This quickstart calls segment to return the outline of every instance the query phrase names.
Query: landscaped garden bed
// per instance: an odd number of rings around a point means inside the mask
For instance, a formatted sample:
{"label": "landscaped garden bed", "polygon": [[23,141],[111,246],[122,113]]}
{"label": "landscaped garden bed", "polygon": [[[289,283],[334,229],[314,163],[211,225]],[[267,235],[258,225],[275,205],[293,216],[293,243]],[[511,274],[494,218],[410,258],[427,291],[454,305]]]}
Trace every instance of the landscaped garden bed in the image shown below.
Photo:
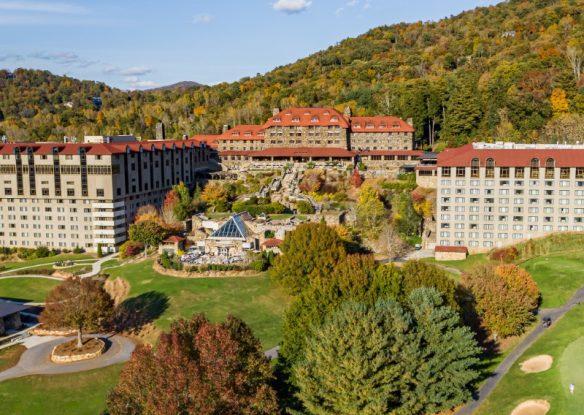
{"label": "landscaped garden bed", "polygon": [[81,348],[77,347],[77,340],[76,338],[56,346],[51,353],[51,360],[56,363],[67,363],[96,358],[104,353],[106,344],[103,340],[93,337],[95,338],[86,339]]}

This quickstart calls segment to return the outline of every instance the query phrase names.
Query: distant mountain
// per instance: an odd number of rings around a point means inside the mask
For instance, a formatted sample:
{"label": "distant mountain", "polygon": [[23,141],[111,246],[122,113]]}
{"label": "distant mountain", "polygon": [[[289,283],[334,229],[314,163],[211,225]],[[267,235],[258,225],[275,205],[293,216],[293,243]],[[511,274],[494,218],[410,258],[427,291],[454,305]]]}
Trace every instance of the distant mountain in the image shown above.
{"label": "distant mountain", "polygon": [[[44,71],[18,70],[12,75],[0,72],[0,133],[19,140],[61,140],[63,135],[104,134],[135,134],[147,138],[154,137],[156,122],[163,121],[169,137],[187,134],[220,132],[222,124],[263,123],[274,107],[301,106],[351,106],[356,115],[394,114],[403,118],[413,117],[418,139],[425,143],[436,140],[451,145],[459,145],[470,140],[561,141],[584,136],[584,0],[509,0],[493,6],[482,7],[434,22],[402,23],[374,28],[360,36],[343,40],[334,46],[262,75],[243,78],[236,82],[190,88],[165,88],[148,91],[122,91],[103,84],[56,76]],[[101,98],[101,108],[95,105],[95,97]]]}
{"label": "distant mountain", "polygon": [[182,89],[186,89],[196,87],[200,87],[205,86],[205,85],[192,81],[182,81],[170,85],[164,86],[148,89],[148,91],[157,91]]}

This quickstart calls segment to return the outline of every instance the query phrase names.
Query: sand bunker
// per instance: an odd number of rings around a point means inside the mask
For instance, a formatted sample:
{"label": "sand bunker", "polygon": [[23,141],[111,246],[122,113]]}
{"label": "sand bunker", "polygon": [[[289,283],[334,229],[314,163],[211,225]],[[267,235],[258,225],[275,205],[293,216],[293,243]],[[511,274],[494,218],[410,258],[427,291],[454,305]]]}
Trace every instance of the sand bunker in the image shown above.
{"label": "sand bunker", "polygon": [[546,415],[550,408],[549,402],[542,400],[529,400],[522,403],[515,408],[511,414],[512,415]]}
{"label": "sand bunker", "polygon": [[520,367],[523,372],[528,373],[536,373],[546,371],[551,368],[553,361],[553,357],[549,355],[540,355],[529,359],[522,363]]}

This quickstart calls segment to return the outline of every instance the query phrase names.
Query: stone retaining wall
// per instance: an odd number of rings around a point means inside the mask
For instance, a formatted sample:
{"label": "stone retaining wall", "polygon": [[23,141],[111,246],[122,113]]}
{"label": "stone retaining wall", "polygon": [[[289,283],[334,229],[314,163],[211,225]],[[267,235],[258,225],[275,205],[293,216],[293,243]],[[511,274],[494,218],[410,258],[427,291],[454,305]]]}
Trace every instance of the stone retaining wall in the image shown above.
{"label": "stone retaining wall", "polygon": [[153,270],[163,275],[175,277],[186,278],[217,278],[240,277],[253,277],[258,276],[259,272],[252,270],[246,270],[238,271],[234,270],[230,271],[216,271],[194,272],[189,272],[182,270],[173,270],[167,269],[161,266],[156,259],[153,263]]}
{"label": "stone retaining wall", "polygon": [[76,335],[77,331],[75,330],[61,329],[50,329],[36,328],[29,331],[32,335],[43,336],[67,336]]}
{"label": "stone retaining wall", "polygon": [[55,355],[55,351],[59,345],[54,347],[51,353],[51,360],[55,363],[69,363],[92,359],[100,356],[104,353],[105,349],[105,342],[102,340],[100,340],[102,344],[101,348],[95,352],[77,355],[69,355],[63,356]]}

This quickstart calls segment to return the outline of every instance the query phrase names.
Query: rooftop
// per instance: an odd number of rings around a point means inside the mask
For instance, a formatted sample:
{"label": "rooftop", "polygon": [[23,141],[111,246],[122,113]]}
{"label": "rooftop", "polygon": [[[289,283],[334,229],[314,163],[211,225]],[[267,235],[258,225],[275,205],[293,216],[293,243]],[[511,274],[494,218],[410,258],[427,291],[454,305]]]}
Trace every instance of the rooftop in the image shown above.
{"label": "rooftop", "polygon": [[4,300],[0,300],[0,318],[1,318],[20,312],[30,308],[30,306],[18,303],[16,303]]}

